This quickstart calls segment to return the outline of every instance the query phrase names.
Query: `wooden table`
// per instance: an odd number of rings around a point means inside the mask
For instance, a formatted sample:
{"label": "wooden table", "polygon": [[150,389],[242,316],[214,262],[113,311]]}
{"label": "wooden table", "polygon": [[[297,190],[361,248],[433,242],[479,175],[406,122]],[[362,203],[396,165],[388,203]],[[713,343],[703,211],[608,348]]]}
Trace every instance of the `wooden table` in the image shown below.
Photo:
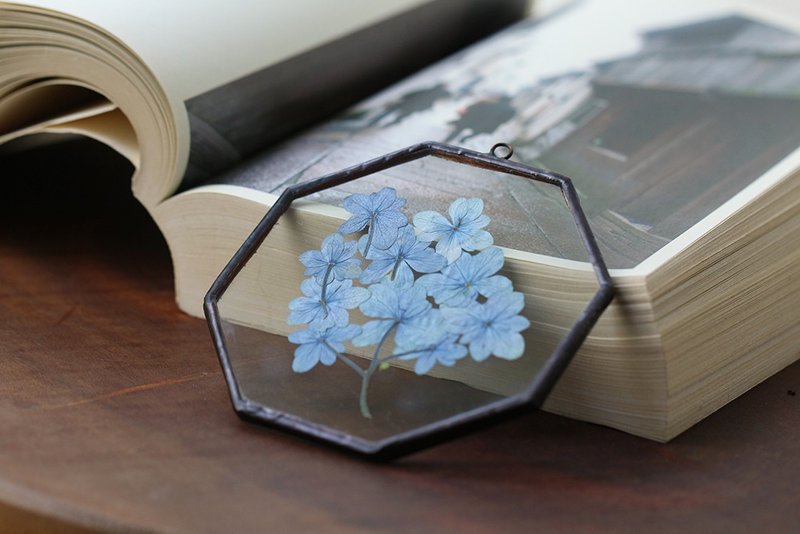
{"label": "wooden table", "polygon": [[232,412],[204,321],[183,315],[173,303],[169,254],[155,227],[127,192],[126,165],[104,153],[86,173],[84,146],[65,145],[45,158],[21,159],[4,160],[0,250],[0,531],[98,529],[208,532],[327,531],[633,531],[796,531],[800,522],[800,398],[800,364],[789,367],[665,446],[612,430],[539,412],[388,465],[375,465],[295,438],[242,423]]}

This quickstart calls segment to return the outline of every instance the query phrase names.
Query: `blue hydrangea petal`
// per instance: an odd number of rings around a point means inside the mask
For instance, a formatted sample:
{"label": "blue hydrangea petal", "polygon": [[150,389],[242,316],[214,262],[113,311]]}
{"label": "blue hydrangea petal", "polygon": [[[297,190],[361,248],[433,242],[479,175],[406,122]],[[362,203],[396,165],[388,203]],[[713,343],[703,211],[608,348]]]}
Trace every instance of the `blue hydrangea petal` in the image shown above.
{"label": "blue hydrangea petal", "polygon": [[468,308],[456,308],[442,307],[442,313],[446,320],[448,330],[461,335],[460,342],[469,344],[470,354],[475,361],[482,361],[493,354],[503,359],[514,359],[520,357],[524,350],[524,341],[519,332],[529,326],[530,322],[521,315],[516,315],[524,305],[524,296],[520,293],[507,291],[490,296],[484,304],[474,304]]}
{"label": "blue hydrangea petal", "polygon": [[477,288],[461,283],[447,277],[442,284],[431,288],[431,293],[435,300],[440,306],[461,307],[465,307],[473,302],[477,294]]}
{"label": "blue hydrangea petal", "polygon": [[413,224],[419,232],[418,239],[429,242],[437,241],[443,236],[451,232],[452,228],[451,224],[444,216],[437,212],[433,211],[422,211],[413,216]]}
{"label": "blue hydrangea petal", "polygon": [[[406,318],[410,318],[418,316],[430,310],[432,306],[426,297],[426,290],[421,286],[416,284],[410,288],[405,289],[401,291],[399,302]],[[401,285],[398,290],[402,287]]]}
{"label": "blue hydrangea petal", "polygon": [[397,339],[403,336],[405,331],[412,322],[431,310],[431,304],[427,299],[425,289],[417,284],[410,285],[402,283],[402,281],[392,282],[385,280],[380,283],[370,286],[371,298],[360,307],[362,313],[370,317],[389,319],[394,323],[398,323]]}
{"label": "blue hydrangea petal", "polygon": [[412,334],[400,335],[396,336],[395,340],[396,348],[395,352],[404,352],[436,344],[441,338],[447,334],[444,330],[444,318],[439,309],[431,309],[426,313],[420,314],[407,324],[405,330]]}
{"label": "blue hydrangea petal", "polygon": [[511,280],[504,276],[500,275],[496,275],[477,281],[475,285],[476,290],[481,294],[487,297],[491,297],[491,296],[501,292],[511,292],[513,288]]}
{"label": "blue hydrangea petal", "polygon": [[365,270],[362,274],[359,279],[361,283],[369,285],[379,283],[383,278],[387,276],[388,272],[391,268],[391,265],[385,269],[381,269]]}
{"label": "blue hydrangea petal", "polygon": [[[397,230],[408,224],[407,218],[398,210],[406,204],[404,199],[397,198],[396,193],[393,188],[385,188],[368,196],[357,194],[348,196],[343,202],[344,208],[354,215],[339,227],[339,231],[348,234],[360,231],[369,225],[370,243],[370,247],[387,248],[392,244],[397,237]],[[359,243],[362,254],[365,247]]]}
{"label": "blue hydrangea petal", "polygon": [[455,307],[463,307],[473,300],[477,292],[476,288],[465,288],[464,284],[459,282],[440,273],[434,273],[421,277],[418,281],[421,286],[425,288],[428,295],[432,296],[437,304]]}
{"label": "blue hydrangea petal", "polygon": [[471,262],[469,275],[473,278],[485,278],[495,274],[501,269],[504,263],[504,255],[502,250],[497,247],[489,247],[474,256],[470,256]]}
{"label": "blue hydrangea petal", "polygon": [[395,188],[385,187],[378,191],[370,194],[370,200],[374,209],[381,211],[384,210],[398,210],[406,204],[406,200],[397,196]]}
{"label": "blue hydrangea petal", "polygon": [[376,218],[370,231],[372,234],[372,242],[371,246],[382,249],[386,249],[393,245],[398,236],[399,230],[402,226],[407,225],[407,221],[401,213],[399,218],[392,212],[386,212]]}
{"label": "blue hydrangea petal", "polygon": [[419,375],[425,374],[437,363],[446,366],[452,366],[457,360],[467,355],[467,348],[457,342],[459,336],[445,333],[441,328],[442,317],[434,310],[426,315],[426,320],[419,322],[426,328],[413,338],[406,340],[406,346],[400,345],[396,346],[394,354],[410,353],[399,357],[404,360],[415,360],[415,372]]}
{"label": "blue hydrangea petal", "polygon": [[320,345],[316,343],[312,344],[304,344],[295,349],[293,362],[292,363],[292,368],[294,372],[301,373],[306,372],[313,368],[319,361],[320,357]]}
{"label": "blue hydrangea petal", "polygon": [[493,354],[498,357],[509,360],[517,359],[523,355],[525,343],[521,334],[517,333],[506,334],[498,337],[493,349]]}
{"label": "blue hydrangea petal", "polygon": [[308,276],[316,276],[321,284],[322,278],[327,268],[327,261],[323,256],[321,252],[316,250],[306,251],[299,256],[300,261],[306,267],[304,274]]}
{"label": "blue hydrangea petal", "polygon": [[287,320],[288,324],[293,325],[310,323],[325,319],[326,310],[321,306],[318,299],[313,299],[306,297],[298,297],[289,302],[289,308],[291,312]]}
{"label": "blue hydrangea petal", "polygon": [[415,374],[420,375],[426,374],[433,368],[437,361],[436,355],[432,352],[428,352],[423,355],[416,360],[414,368]]}
{"label": "blue hydrangea petal", "polygon": [[461,332],[461,342],[466,343],[471,343],[483,337],[486,329],[485,323],[474,319],[470,322],[465,322],[460,325],[463,329]]}
{"label": "blue hydrangea petal", "polygon": [[[371,261],[376,261],[393,262],[396,255],[396,245],[394,244],[387,249],[383,249],[371,246],[365,257],[367,259]],[[359,239],[359,251],[363,253],[363,248],[365,248],[368,237],[369,236],[365,235]]]}
{"label": "blue hydrangea petal", "polygon": [[387,228],[397,230],[408,226],[408,219],[403,213],[395,209],[387,209],[379,212],[375,222],[379,222]]}
{"label": "blue hydrangea petal", "polygon": [[455,307],[446,307],[439,308],[445,320],[445,326],[448,331],[452,333],[462,334],[471,329],[473,324],[480,321],[474,315],[469,308]]}
{"label": "blue hydrangea petal", "polygon": [[[320,346],[320,355],[319,359],[322,364],[328,366],[332,365],[336,361],[337,357],[337,350],[327,344],[321,343]],[[344,347],[341,347],[340,352],[344,350]]]}
{"label": "blue hydrangea petal", "polygon": [[444,282],[445,278],[443,274],[439,273],[433,273],[429,274],[425,274],[418,279],[416,283],[425,289],[428,295],[433,295],[432,289],[440,287]]}
{"label": "blue hydrangea petal", "polygon": [[448,367],[452,366],[459,360],[466,356],[468,352],[467,347],[461,344],[455,343],[456,336],[454,336],[452,342],[443,350],[442,350],[438,356],[438,361],[443,365]]}
{"label": "blue hydrangea petal", "polygon": [[432,211],[421,212],[414,217],[414,224],[420,232],[420,239],[427,241],[437,241],[436,252],[446,257],[450,264],[461,256],[462,250],[473,251],[482,250],[491,245],[493,241],[490,234],[482,229],[490,222],[490,218],[482,214],[483,206],[483,200],[476,198],[469,199],[463,198],[458,198],[450,205],[449,211],[452,221],[448,221],[444,216]]}
{"label": "blue hydrangea petal", "polygon": [[524,295],[519,292],[499,292],[491,296],[485,304],[488,316],[495,317],[502,314],[509,315],[513,315],[519,313],[524,307]]}
{"label": "blue hydrangea petal", "polygon": [[358,232],[366,227],[370,220],[370,216],[366,215],[354,215],[340,225],[337,231],[345,235],[352,234]]}
{"label": "blue hydrangea petal", "polygon": [[341,281],[330,281],[327,286],[326,305],[321,302],[321,286],[313,279],[307,279],[301,285],[301,290],[306,296],[293,299],[289,304],[290,314],[287,320],[288,324],[313,324],[319,328],[327,327],[332,325],[343,326],[349,322],[349,315],[345,310],[355,308],[369,297],[369,292],[366,288],[352,287],[352,280]]}
{"label": "blue hydrangea petal", "polygon": [[287,324],[291,325],[295,325],[306,324],[309,319],[313,319],[313,317],[309,317],[304,315],[302,311],[293,311],[289,315],[287,319]]}
{"label": "blue hydrangea petal", "polygon": [[337,236],[339,241],[340,241],[339,256],[340,259],[347,258],[351,258],[355,254],[356,250],[357,244],[355,240],[344,240],[341,234],[333,234]]}
{"label": "blue hydrangea petal", "polygon": [[479,251],[485,249],[493,244],[493,238],[490,233],[484,230],[472,230],[462,242],[463,249],[469,251]]}
{"label": "blue hydrangea petal", "polygon": [[407,226],[399,230],[397,241],[385,250],[371,248],[367,257],[373,261],[365,270],[361,278],[362,283],[369,284],[376,282],[396,269],[395,279],[400,280],[402,284],[407,285],[413,281],[413,269],[418,272],[435,272],[442,268],[445,260],[439,256],[429,247],[427,243],[418,241],[411,227]]}
{"label": "blue hydrangea petal", "polygon": [[414,282],[414,274],[413,272],[406,262],[402,262],[398,267],[393,281],[397,284],[401,286],[411,286]]}
{"label": "blue hydrangea petal", "polygon": [[362,287],[352,287],[345,290],[344,294],[341,299],[337,300],[338,304],[349,310],[356,308],[363,302],[369,298],[369,289]]}
{"label": "blue hydrangea petal", "polygon": [[501,328],[510,332],[520,332],[530,327],[530,321],[525,317],[521,315],[514,315],[497,322],[499,328]]}
{"label": "blue hydrangea petal", "polygon": [[339,227],[339,231],[343,234],[351,234],[359,231],[365,228],[369,223],[372,217],[373,203],[369,196],[360,194],[353,194],[343,199],[343,207],[353,215]]}
{"label": "blue hydrangea petal", "polygon": [[370,286],[370,298],[360,305],[360,309],[363,314],[369,317],[377,317],[388,318],[392,317],[397,304],[397,291],[388,284],[381,283]]}
{"label": "blue hydrangea petal", "polygon": [[351,279],[340,282],[332,282],[329,284],[328,293],[326,297],[330,306],[341,307],[347,309],[352,309],[358,306],[370,297],[370,291],[362,287],[353,287]]}
{"label": "blue hydrangea petal", "polygon": [[418,346],[414,340],[420,336],[424,335],[424,330],[420,328],[418,323],[416,323],[412,320],[407,320],[398,324],[395,336],[395,343],[402,346],[415,348]]}
{"label": "blue hydrangea petal", "polygon": [[361,333],[357,336],[353,338],[352,342],[354,346],[361,347],[375,345],[379,342],[394,323],[392,320],[375,320],[365,323],[361,328]]}
{"label": "blue hydrangea petal", "polygon": [[332,276],[328,278],[340,280],[357,277],[360,273],[360,260],[352,258],[357,246],[355,241],[345,241],[341,235],[337,233],[326,237],[320,251],[307,251],[300,255],[300,261],[307,267],[304,274],[314,277],[319,284],[323,283],[330,268]]}
{"label": "blue hydrangea petal", "polygon": [[334,233],[327,236],[322,242],[321,251],[324,256],[331,260],[336,260],[345,257],[351,256],[355,251],[355,242],[351,240],[346,241],[340,233]]}
{"label": "blue hydrangea petal", "polygon": [[308,266],[318,266],[323,265],[327,262],[322,258],[322,253],[317,250],[309,250],[300,254],[299,259],[303,265]]}
{"label": "blue hydrangea petal", "polygon": [[441,271],[442,277],[423,281],[430,295],[441,305],[454,306],[458,307],[465,306],[476,297],[482,279],[474,273],[482,273],[481,264],[481,255],[473,256],[465,254]]}
{"label": "blue hydrangea petal", "polygon": [[316,297],[318,299],[321,293],[321,287],[319,283],[313,278],[309,278],[304,280],[301,284],[300,288],[303,295],[307,297],[312,298]]}
{"label": "blue hydrangea petal", "polygon": [[336,280],[354,279],[359,277],[362,271],[361,269],[360,260],[356,258],[350,258],[340,263],[334,267],[333,272]]}
{"label": "blue hydrangea petal", "polygon": [[480,335],[474,337],[469,345],[470,356],[477,362],[485,361],[490,356],[497,345],[498,341],[500,338],[492,328],[484,328]]}
{"label": "blue hydrangea petal", "polygon": [[336,266],[352,258],[356,250],[357,243],[353,240],[345,240],[340,233],[334,233],[325,238],[321,250],[323,258],[327,260],[328,264]]}
{"label": "blue hydrangea petal", "polygon": [[[337,354],[345,351],[345,347],[344,347],[343,343],[328,338],[326,341],[327,343]],[[341,328],[339,327],[333,327],[336,328]]]}
{"label": "blue hydrangea petal", "polygon": [[406,277],[401,277],[391,280],[387,277],[388,278],[383,279],[381,283],[391,285],[396,288],[396,290],[401,292],[410,289],[414,285],[416,281],[413,277],[407,280]]}
{"label": "blue hydrangea petal", "polygon": [[353,338],[361,333],[361,327],[358,325],[352,324],[354,325],[348,325],[342,328],[331,329],[326,338],[332,343],[340,343],[349,340]]}
{"label": "blue hydrangea petal", "polygon": [[458,198],[450,206],[448,210],[451,219],[455,225],[462,226],[467,225],[482,228],[489,224],[490,218],[481,215],[484,207],[483,200],[479,198]]}
{"label": "blue hydrangea petal", "polygon": [[392,254],[396,256],[401,255],[408,255],[411,251],[417,241],[416,236],[412,227],[408,225],[399,228],[396,242],[392,248]]}
{"label": "blue hydrangea petal", "polygon": [[435,248],[435,251],[446,258],[449,264],[455,262],[462,254],[462,247],[458,232],[451,231],[438,241]]}
{"label": "blue hydrangea petal", "polygon": [[457,336],[448,336],[439,343],[431,354],[439,364],[448,367],[450,367],[454,365],[456,361],[466,356],[468,352],[466,346],[456,343]]}
{"label": "blue hydrangea petal", "polygon": [[448,306],[457,307],[465,307],[473,304],[478,293],[478,291],[474,288],[462,288],[455,290],[443,291],[440,296],[441,298],[441,303]]}
{"label": "blue hydrangea petal", "polygon": [[309,343],[316,342],[318,338],[318,333],[313,329],[307,329],[309,328],[293,332],[288,335],[288,340],[293,343],[298,344],[304,344]]}
{"label": "blue hydrangea petal", "polygon": [[[379,281],[391,271],[394,265],[395,261],[392,257],[384,254],[382,258],[376,259],[363,271],[359,279],[363,284],[372,284]],[[372,255],[374,251],[370,250],[370,255]]]}
{"label": "blue hydrangea petal", "polygon": [[355,193],[350,195],[344,199],[342,204],[345,209],[353,215],[366,214],[370,214],[373,209],[373,199],[368,195]]}
{"label": "blue hydrangea petal", "polygon": [[362,331],[358,325],[350,325],[343,327],[333,327],[321,329],[312,325],[307,329],[291,333],[288,337],[291,342],[299,344],[295,351],[295,357],[292,367],[295,372],[305,372],[311,369],[319,362],[325,365],[331,365],[336,361],[337,355],[345,350],[342,341],[350,339]]}
{"label": "blue hydrangea petal", "polygon": [[321,254],[326,258],[336,257],[339,253],[340,245],[343,241],[342,235],[338,233],[332,233],[325,237],[322,242],[320,249]]}
{"label": "blue hydrangea petal", "polygon": [[414,233],[414,228],[408,225],[406,225],[397,232],[397,241],[398,251],[405,253],[409,252],[417,241],[417,234]]}
{"label": "blue hydrangea petal", "polygon": [[328,306],[328,316],[319,318],[308,324],[312,324],[320,328],[334,326],[346,326],[350,321],[350,314],[348,314],[346,309],[335,306]]}
{"label": "blue hydrangea petal", "polygon": [[471,225],[473,228],[483,228],[487,226],[491,222],[491,218],[484,214],[482,214],[472,220]]}
{"label": "blue hydrangea petal", "polygon": [[439,254],[429,247],[426,246],[422,247],[414,247],[405,262],[415,271],[419,273],[434,273],[440,271],[447,263],[446,258]]}

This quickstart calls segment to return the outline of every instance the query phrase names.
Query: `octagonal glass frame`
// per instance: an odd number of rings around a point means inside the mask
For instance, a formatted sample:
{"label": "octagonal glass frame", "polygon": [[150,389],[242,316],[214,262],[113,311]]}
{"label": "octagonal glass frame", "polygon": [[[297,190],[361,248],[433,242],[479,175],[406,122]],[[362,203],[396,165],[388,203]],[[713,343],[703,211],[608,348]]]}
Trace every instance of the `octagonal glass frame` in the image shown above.
{"label": "octagonal glass frame", "polygon": [[[385,460],[396,458],[502,420],[521,412],[541,407],[550,392],[614,296],[614,286],[586,217],[580,205],[577,193],[570,179],[562,175],[508,160],[511,154],[510,147],[499,143],[487,154],[437,142],[425,142],[405,148],[366,162],[286,189],[251,233],[215,280],[204,299],[204,310],[226,382],[233,407],[238,416],[245,420],[282,429],[376,459]],[[236,276],[259,248],[281,216],[285,214],[295,200],[400,165],[427,157],[433,157],[548,184],[560,188],[594,270],[599,286],[568,332],[561,340],[525,389],[520,392],[482,406],[409,431],[378,440],[369,440],[251,401],[242,392],[234,372],[226,345],[218,303]],[[498,155],[499,149],[508,151],[502,157]]]}

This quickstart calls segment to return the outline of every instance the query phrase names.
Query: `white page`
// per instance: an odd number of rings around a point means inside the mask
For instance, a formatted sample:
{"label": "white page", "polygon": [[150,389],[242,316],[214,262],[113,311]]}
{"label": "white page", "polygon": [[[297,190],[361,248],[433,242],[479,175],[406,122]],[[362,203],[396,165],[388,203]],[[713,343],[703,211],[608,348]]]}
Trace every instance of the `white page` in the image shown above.
{"label": "white page", "polygon": [[424,4],[426,0],[294,0],[288,1],[234,0],[225,2],[201,0],[141,0],[125,3],[102,0],[26,0],[17,3],[60,11],[85,20],[112,34],[138,54],[155,75],[172,99],[183,101],[225,83],[417,6]]}

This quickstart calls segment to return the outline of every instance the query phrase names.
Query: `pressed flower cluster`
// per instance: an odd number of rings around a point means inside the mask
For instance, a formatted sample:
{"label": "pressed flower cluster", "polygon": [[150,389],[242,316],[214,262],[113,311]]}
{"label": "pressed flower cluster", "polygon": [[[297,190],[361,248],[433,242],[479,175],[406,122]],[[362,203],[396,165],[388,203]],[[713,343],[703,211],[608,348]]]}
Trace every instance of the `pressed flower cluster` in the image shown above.
{"label": "pressed flower cluster", "polygon": [[[483,361],[492,356],[512,360],[521,357],[525,348],[521,331],[529,327],[529,321],[520,314],[524,306],[523,294],[514,291],[510,279],[498,274],[504,262],[503,250],[493,245],[492,236],[484,229],[491,221],[483,212],[483,200],[459,198],[450,205],[448,218],[434,211],[425,211],[415,214],[411,224],[402,210],[406,203],[391,187],[367,195],[353,194],[342,203],[351,216],[337,231],[324,239],[320,250],[308,251],[299,256],[308,277],[301,285],[302,296],[290,301],[288,324],[308,326],[289,335],[289,340],[297,345],[292,365],[294,372],[307,372],[318,364],[333,365],[338,359],[362,377],[360,408],[364,417],[371,417],[368,404],[368,390],[372,375],[394,360],[414,361],[414,370],[419,375],[427,374],[436,364],[449,367],[468,355],[475,361]],[[369,364],[360,364],[345,354],[345,341],[359,347],[375,347]],[[370,320],[362,325],[350,324],[349,311],[357,308]]]}

